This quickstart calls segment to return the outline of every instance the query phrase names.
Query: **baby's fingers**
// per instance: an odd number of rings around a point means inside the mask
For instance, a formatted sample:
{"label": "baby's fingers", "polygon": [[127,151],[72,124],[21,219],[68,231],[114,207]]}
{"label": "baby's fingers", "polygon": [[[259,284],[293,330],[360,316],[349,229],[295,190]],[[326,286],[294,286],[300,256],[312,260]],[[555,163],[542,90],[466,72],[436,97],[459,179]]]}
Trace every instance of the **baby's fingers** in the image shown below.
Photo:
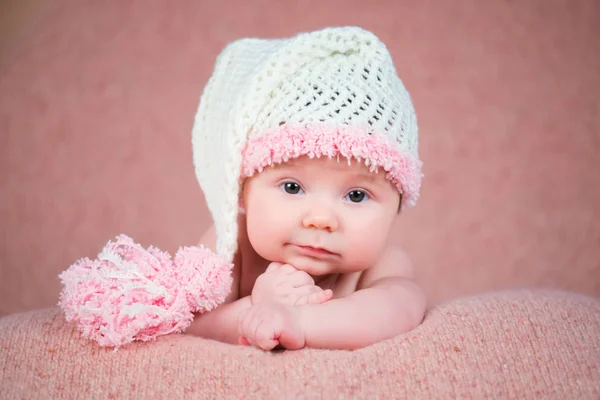
{"label": "baby's fingers", "polygon": [[283,265],[282,263],[276,262],[271,262],[267,268],[266,268],[265,272],[271,272],[280,269]]}
{"label": "baby's fingers", "polygon": [[263,328],[257,332],[256,338],[256,342],[255,346],[261,348],[262,350],[269,351],[276,347],[280,342],[274,338],[274,334],[272,330],[268,327],[264,326]]}
{"label": "baby's fingers", "polygon": [[245,346],[249,346],[251,345],[249,341],[244,337],[240,336],[239,338],[238,336],[238,344],[241,345]]}
{"label": "baby's fingers", "polygon": [[316,291],[300,298],[296,303],[296,305],[310,305],[321,304],[330,300],[333,296],[333,292],[331,289],[321,290],[319,287]]}
{"label": "baby's fingers", "polygon": [[[262,317],[253,306],[251,308],[242,313],[238,318],[238,336],[244,340],[248,345],[255,346],[256,342],[255,336],[257,331],[259,327],[262,322]],[[242,341],[239,338],[238,341]]]}
{"label": "baby's fingers", "polygon": [[290,298],[292,301],[291,305],[296,306],[309,304],[309,296],[315,293],[323,291],[322,289],[315,285],[306,285],[296,288],[292,294],[290,294]]}
{"label": "baby's fingers", "polygon": [[331,289],[327,289],[316,293],[312,294],[310,299],[309,300],[309,304],[320,304],[328,301],[332,299],[333,295],[333,291]]}
{"label": "baby's fingers", "polygon": [[294,271],[291,275],[288,281],[292,284],[292,287],[297,288],[304,286],[310,285],[314,285],[315,284],[314,280],[310,275],[303,271]]}

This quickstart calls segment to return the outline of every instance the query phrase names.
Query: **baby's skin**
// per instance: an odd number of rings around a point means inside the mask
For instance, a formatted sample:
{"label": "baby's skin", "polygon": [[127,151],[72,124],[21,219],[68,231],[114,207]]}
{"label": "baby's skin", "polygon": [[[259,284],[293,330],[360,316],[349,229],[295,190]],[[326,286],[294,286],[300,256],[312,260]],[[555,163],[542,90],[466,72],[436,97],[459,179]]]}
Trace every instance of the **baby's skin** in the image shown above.
{"label": "baby's skin", "polygon": [[[233,261],[233,282],[230,294],[222,305],[210,312],[197,315],[187,333],[225,342],[255,346],[264,350],[271,350],[279,346],[291,350],[305,347],[335,349],[357,349],[408,332],[420,324],[425,314],[426,298],[413,278],[413,266],[407,254],[399,247],[389,243],[389,233],[398,214],[400,194],[383,171],[372,171],[362,163],[341,158],[311,158],[304,156],[285,163],[269,167],[244,182],[241,199],[243,209],[238,218],[238,250]],[[214,251],[216,238],[213,226],[200,238],[200,243]]]}

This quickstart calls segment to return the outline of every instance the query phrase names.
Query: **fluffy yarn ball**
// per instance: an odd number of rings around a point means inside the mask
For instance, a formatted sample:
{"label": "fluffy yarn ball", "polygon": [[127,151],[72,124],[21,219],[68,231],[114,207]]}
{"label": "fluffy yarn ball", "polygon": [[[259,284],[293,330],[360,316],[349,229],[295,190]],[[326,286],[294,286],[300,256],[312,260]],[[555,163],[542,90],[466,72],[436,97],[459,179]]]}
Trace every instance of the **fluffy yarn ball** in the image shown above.
{"label": "fluffy yarn ball", "polygon": [[184,331],[191,323],[195,312],[205,312],[213,309],[224,301],[230,289],[232,281],[231,273],[232,265],[226,262],[208,249],[201,247],[187,247],[179,249],[174,259],[167,253],[151,246],[145,249],[126,235],[119,235],[114,242],[109,241],[94,261],[88,258],[80,259],[59,275],[63,285],[58,304],[64,312],[67,320],[75,322],[84,337],[97,341],[102,346],[120,347],[135,340],[144,341],[152,340],[159,336]]}

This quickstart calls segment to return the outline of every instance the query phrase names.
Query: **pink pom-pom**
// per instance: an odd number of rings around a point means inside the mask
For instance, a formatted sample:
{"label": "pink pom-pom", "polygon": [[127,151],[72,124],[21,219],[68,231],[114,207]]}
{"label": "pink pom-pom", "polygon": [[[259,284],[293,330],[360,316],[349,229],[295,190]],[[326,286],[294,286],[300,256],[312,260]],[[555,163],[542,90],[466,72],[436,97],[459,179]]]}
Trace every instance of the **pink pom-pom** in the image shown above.
{"label": "pink pom-pom", "polygon": [[125,235],[119,235],[114,242],[108,242],[95,261],[85,258],[76,262],[59,276],[63,284],[59,305],[65,313],[67,321],[74,321],[84,336],[97,341],[102,346],[121,346],[136,340],[144,341],[153,340],[158,336],[185,331],[193,319],[193,312],[210,310],[223,301],[231,285],[227,275],[231,273],[231,266],[223,262],[209,250],[187,252],[192,259],[186,261],[185,256],[180,256],[175,266],[169,254],[153,247],[145,249]]}
{"label": "pink pom-pom", "polygon": [[173,260],[175,279],[187,283],[185,290],[188,303],[194,312],[202,312],[209,311],[215,308],[224,301],[230,290],[232,283],[232,277],[231,273],[233,265],[225,262],[223,258],[216,255],[211,251],[203,247],[183,247],[178,250]]}

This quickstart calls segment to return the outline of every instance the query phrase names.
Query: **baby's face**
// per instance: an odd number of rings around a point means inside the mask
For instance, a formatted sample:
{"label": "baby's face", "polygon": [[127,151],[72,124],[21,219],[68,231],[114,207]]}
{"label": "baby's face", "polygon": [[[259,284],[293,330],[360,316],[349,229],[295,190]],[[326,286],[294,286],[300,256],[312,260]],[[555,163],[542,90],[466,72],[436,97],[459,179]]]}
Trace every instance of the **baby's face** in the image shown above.
{"label": "baby's face", "polygon": [[365,165],[354,160],[349,166],[346,158],[341,157],[339,163],[336,159],[300,157],[287,163],[268,168],[246,181],[243,191],[244,206],[246,210],[248,237],[255,251],[266,260],[287,263],[314,276],[361,271],[373,266],[383,253],[389,232],[397,213],[400,197],[394,185],[386,179],[384,170],[372,174]]}

